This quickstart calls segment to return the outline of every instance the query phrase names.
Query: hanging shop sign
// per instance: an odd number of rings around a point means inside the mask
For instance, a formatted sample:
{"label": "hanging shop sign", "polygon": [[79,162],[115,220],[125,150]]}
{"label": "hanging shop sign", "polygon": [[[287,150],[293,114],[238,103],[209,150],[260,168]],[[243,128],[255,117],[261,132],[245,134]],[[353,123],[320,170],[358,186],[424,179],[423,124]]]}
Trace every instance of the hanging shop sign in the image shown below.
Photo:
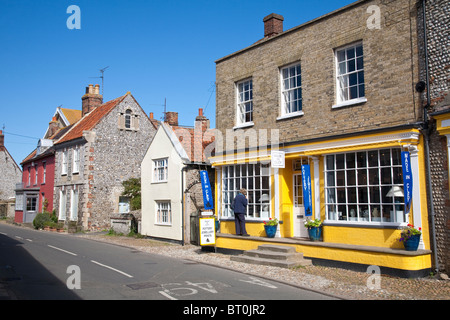
{"label": "hanging shop sign", "polygon": [[402,169],[404,185],[404,194],[405,208],[406,214],[410,214],[411,202],[412,202],[413,182],[412,173],[411,169],[410,154],[409,152],[402,152]]}
{"label": "hanging shop sign", "polygon": [[271,153],[271,167],[274,168],[285,168],[285,152],[281,151],[276,151],[272,150]]}
{"label": "hanging shop sign", "polygon": [[302,165],[302,182],[303,194],[305,210],[305,216],[311,217],[312,215],[312,199],[311,182],[310,165]]}
{"label": "hanging shop sign", "polygon": [[214,206],[212,192],[211,186],[209,178],[208,173],[207,171],[200,171],[200,176],[203,194],[204,208],[206,210],[213,210]]}

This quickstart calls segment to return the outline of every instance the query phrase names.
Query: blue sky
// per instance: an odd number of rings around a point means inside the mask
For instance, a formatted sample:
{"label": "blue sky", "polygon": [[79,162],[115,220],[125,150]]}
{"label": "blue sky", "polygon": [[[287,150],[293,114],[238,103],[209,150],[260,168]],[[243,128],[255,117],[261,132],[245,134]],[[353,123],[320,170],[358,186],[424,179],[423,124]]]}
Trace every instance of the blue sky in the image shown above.
{"label": "blue sky", "polygon": [[[109,66],[105,73],[104,103],[130,91],[147,114],[153,111],[157,120],[162,118],[164,109],[163,104],[167,98],[167,111],[179,112],[179,122],[183,125],[192,125],[199,108],[203,108],[213,128],[215,124],[215,60],[246,47],[261,39],[264,31],[262,19],[272,12],[284,16],[284,31],[354,2],[353,0],[329,0],[317,1],[295,0],[167,0],[163,1],[143,0],[0,0],[0,91],[2,98],[0,104],[0,130],[5,126],[5,145],[18,164],[36,147],[37,139],[42,138],[57,107],[81,109],[81,98],[88,84],[101,84],[100,73],[100,69]],[[66,23],[71,14],[66,12],[69,5],[78,5],[81,15],[81,29],[68,29]]]}

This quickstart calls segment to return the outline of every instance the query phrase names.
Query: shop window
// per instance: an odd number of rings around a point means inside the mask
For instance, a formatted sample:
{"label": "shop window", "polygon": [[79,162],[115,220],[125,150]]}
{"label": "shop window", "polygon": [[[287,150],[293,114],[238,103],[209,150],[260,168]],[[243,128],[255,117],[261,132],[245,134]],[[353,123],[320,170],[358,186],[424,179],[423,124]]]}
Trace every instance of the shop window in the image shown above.
{"label": "shop window", "polygon": [[26,202],[26,210],[29,212],[36,212],[37,210],[37,197],[33,196],[35,197],[27,197]]}
{"label": "shop window", "polygon": [[391,222],[402,223],[406,221],[404,211],[403,182],[401,158],[401,148],[386,149],[327,155],[325,159],[325,189],[327,220],[346,222],[387,223]]}
{"label": "shop window", "polygon": [[242,164],[240,165],[224,166],[222,172],[222,212],[224,218],[230,218],[234,216],[231,206],[240,189],[243,188],[247,189],[248,203],[246,217],[256,219],[268,219],[270,215],[270,169],[269,165],[259,164]]}

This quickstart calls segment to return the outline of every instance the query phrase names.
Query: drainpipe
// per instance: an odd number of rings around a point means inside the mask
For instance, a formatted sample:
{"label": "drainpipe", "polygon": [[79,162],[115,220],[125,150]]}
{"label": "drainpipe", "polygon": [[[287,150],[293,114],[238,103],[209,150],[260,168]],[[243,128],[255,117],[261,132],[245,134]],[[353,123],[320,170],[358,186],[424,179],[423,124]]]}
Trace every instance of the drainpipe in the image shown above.
{"label": "drainpipe", "polygon": [[184,175],[189,166],[185,165],[184,165],[181,171],[181,194],[182,214],[182,246],[185,246],[185,210],[184,191]]}
{"label": "drainpipe", "polygon": [[431,171],[429,154],[430,132],[430,128],[428,114],[428,110],[431,105],[430,89],[429,70],[428,48],[427,47],[428,43],[426,19],[426,0],[422,0],[422,6],[424,41],[425,64],[426,72],[426,81],[427,99],[427,103],[424,109],[424,135],[425,157],[426,168],[427,174],[427,190],[429,195],[430,207],[431,214],[430,217],[431,229],[432,245],[432,249],[434,257],[435,265],[435,274],[437,275],[439,272],[439,264],[437,252],[436,234],[435,221],[435,216],[433,196],[431,180]]}

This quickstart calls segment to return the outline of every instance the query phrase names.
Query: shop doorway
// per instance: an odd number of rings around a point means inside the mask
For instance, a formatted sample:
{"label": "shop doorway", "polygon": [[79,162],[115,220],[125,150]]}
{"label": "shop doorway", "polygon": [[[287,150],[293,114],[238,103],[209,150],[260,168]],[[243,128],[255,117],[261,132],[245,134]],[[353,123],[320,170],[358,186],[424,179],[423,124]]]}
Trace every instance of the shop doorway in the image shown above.
{"label": "shop doorway", "polygon": [[306,218],[305,213],[305,209],[303,199],[302,177],[301,173],[293,174],[293,195],[294,203],[293,207],[294,223],[294,237],[308,237],[308,230],[304,225]]}

